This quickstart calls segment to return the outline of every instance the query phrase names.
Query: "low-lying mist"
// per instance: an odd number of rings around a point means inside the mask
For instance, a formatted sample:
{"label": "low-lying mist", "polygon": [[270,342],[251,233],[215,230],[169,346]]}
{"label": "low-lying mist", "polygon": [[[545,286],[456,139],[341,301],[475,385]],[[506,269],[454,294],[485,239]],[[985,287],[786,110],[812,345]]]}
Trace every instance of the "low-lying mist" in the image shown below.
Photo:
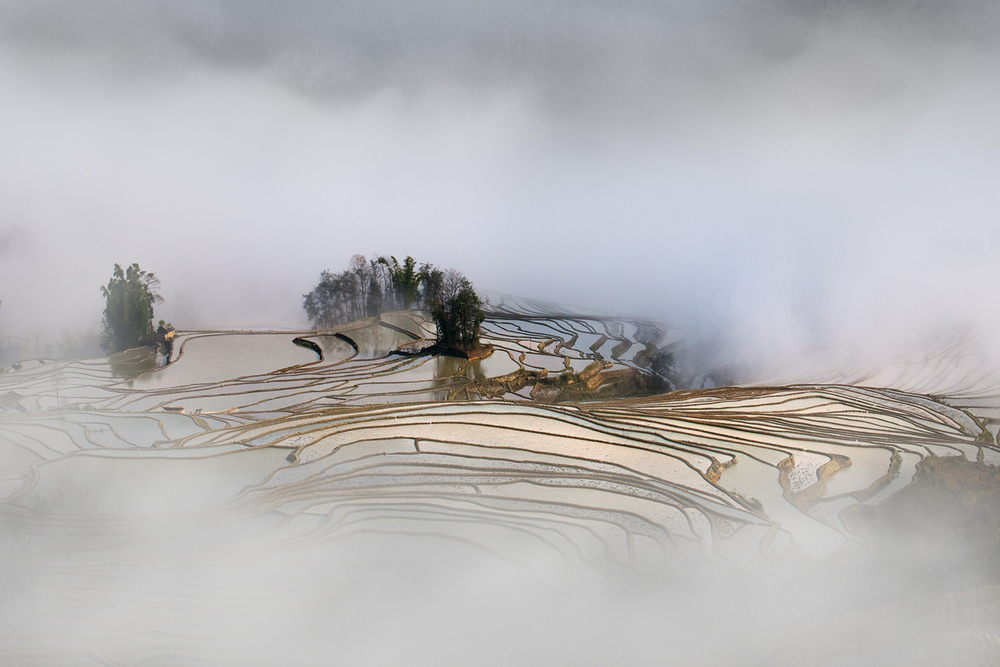
{"label": "low-lying mist", "polygon": [[[358,531],[323,541],[303,534],[284,541],[261,537],[281,523],[280,513],[236,517],[193,492],[186,500],[187,511],[155,507],[160,484],[146,474],[148,502],[132,509],[132,523],[89,516],[79,504],[52,512],[60,494],[35,499],[50,503],[43,523],[18,524],[18,513],[3,513],[3,599],[0,605],[10,663],[80,664],[82,657],[170,664],[272,664],[276,662],[368,664],[606,664],[613,661],[647,665],[810,664],[989,664],[997,649],[982,639],[996,628],[995,576],[981,576],[991,558],[968,539],[942,541],[940,531],[888,533],[871,553],[847,552],[825,562],[794,557],[760,557],[742,564],[683,559],[654,571],[602,570],[570,553],[559,558],[529,541],[508,540],[501,555],[482,548],[482,528],[398,522],[393,533],[360,524]],[[74,498],[120,492],[120,487],[92,487],[81,497],[79,481]]]}

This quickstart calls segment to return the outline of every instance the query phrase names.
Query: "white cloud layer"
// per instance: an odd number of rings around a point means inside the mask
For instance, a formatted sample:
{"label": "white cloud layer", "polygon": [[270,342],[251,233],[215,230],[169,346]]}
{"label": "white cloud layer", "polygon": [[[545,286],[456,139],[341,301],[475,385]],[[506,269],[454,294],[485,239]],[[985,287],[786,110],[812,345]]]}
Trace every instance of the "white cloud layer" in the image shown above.
{"label": "white cloud layer", "polygon": [[143,3],[69,10],[58,3],[6,4],[0,34],[0,108],[1,331],[47,337],[96,325],[111,264],[137,262],[160,277],[165,298],[157,313],[181,327],[304,327],[301,299],[325,268],[339,269],[353,252],[400,254],[461,269],[480,287],[661,319],[721,340],[744,360],[786,367],[814,349],[903,348],[918,334],[971,326],[990,332],[999,220],[999,49],[987,38],[998,17],[975,3],[951,2],[946,10],[913,5],[793,7],[780,4],[683,6],[591,3],[432,5],[292,3]]}

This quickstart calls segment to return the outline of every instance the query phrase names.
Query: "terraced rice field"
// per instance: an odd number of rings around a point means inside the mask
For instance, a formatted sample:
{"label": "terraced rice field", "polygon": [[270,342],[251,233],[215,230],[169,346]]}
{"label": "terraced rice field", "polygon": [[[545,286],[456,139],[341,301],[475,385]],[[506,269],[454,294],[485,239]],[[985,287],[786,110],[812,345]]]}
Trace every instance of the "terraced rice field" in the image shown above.
{"label": "terraced rice field", "polygon": [[[510,300],[496,304],[482,336],[496,351],[483,361],[392,354],[402,344],[433,336],[433,326],[417,313],[395,313],[328,332],[185,332],[179,336],[171,364],[157,368],[143,350],[97,360],[27,362],[0,374],[0,516],[7,571],[46,574],[18,581],[26,603],[0,608],[6,632],[0,634],[0,662],[50,664],[169,664],[218,660],[247,629],[259,630],[264,608],[280,611],[312,596],[349,596],[357,573],[399,547],[395,535],[433,546],[427,558],[459,568],[473,554],[540,583],[584,574],[589,582],[629,573],[671,576],[708,564],[737,567],[765,555],[830,558],[860,542],[844,518],[861,506],[875,506],[909,484],[922,457],[955,457],[997,465],[996,416],[998,379],[952,370],[921,378],[888,371],[850,383],[692,390],[645,397],[550,403],[532,400],[529,386],[484,393],[487,381],[526,370],[549,377],[605,360],[606,372],[638,367],[639,351],[678,344],[678,333],[653,323],[561,314],[535,304]],[[202,614],[214,605],[248,610],[247,625]],[[323,354],[292,342],[298,336],[317,343]],[[67,617],[74,617],[74,634],[64,632]]]}

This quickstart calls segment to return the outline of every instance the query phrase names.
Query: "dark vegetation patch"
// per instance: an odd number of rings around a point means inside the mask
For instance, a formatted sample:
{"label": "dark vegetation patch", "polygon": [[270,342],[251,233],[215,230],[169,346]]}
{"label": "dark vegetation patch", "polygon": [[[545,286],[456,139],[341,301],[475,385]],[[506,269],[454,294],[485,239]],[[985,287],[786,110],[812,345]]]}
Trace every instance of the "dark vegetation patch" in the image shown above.
{"label": "dark vegetation patch", "polygon": [[665,386],[661,380],[632,368],[612,369],[613,363],[597,359],[580,372],[566,371],[552,377],[545,371],[530,371],[522,369],[503,376],[476,381],[476,392],[482,397],[498,397],[532,386],[530,397],[537,402],[548,403],[593,400],[645,396],[661,392]]}
{"label": "dark vegetation patch", "polygon": [[919,463],[912,483],[875,507],[859,506],[844,517],[847,527],[862,537],[876,558],[889,563],[896,561],[917,570],[924,581],[951,587],[979,584],[1000,584],[1000,469],[958,457],[927,457]]}
{"label": "dark vegetation patch", "polygon": [[[454,270],[442,270],[428,263],[419,265],[411,256],[400,262],[394,257],[379,257],[369,260],[360,254],[351,258],[350,268],[338,273],[323,271],[316,287],[303,297],[303,306],[315,329],[330,329],[340,324],[378,316],[386,312],[419,308],[427,310],[437,329],[438,352],[472,359],[486,357],[492,349],[479,343],[480,326],[485,318],[482,302],[471,284],[461,273]],[[384,326],[412,336],[411,332],[400,329],[388,323],[379,322]]]}
{"label": "dark vegetation patch", "polygon": [[[744,652],[755,643],[760,648],[752,664],[789,665],[1000,665],[1000,642],[996,631],[1000,624],[1000,469],[957,456],[923,458],[911,484],[876,506],[857,505],[841,514],[845,524],[857,538],[827,562],[771,556],[763,557],[733,585],[745,595],[750,590],[757,601],[771,594],[779,606],[765,609],[751,605],[747,622],[751,632],[738,644]],[[763,628],[753,626],[753,616],[767,620]],[[742,664],[743,654],[732,656],[734,664]]]}

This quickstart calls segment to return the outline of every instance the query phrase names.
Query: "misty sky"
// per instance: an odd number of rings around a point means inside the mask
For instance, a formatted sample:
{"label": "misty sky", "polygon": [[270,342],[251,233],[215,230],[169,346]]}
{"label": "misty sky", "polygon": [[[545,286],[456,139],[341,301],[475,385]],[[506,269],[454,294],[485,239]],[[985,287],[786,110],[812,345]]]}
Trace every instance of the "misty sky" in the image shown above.
{"label": "misty sky", "polygon": [[1000,237],[1000,7],[990,2],[597,1],[507,0],[392,2],[71,1],[7,0],[0,13],[0,333],[56,335],[96,326],[104,304],[99,292],[114,263],[136,262],[160,276],[165,301],[156,312],[179,327],[306,326],[301,300],[323,269],[342,269],[354,252],[407,255],[464,271],[477,287],[663,320],[694,330],[726,332],[745,355],[807,353],[818,346],[902,346],[918,333],[969,325],[993,332]]}

